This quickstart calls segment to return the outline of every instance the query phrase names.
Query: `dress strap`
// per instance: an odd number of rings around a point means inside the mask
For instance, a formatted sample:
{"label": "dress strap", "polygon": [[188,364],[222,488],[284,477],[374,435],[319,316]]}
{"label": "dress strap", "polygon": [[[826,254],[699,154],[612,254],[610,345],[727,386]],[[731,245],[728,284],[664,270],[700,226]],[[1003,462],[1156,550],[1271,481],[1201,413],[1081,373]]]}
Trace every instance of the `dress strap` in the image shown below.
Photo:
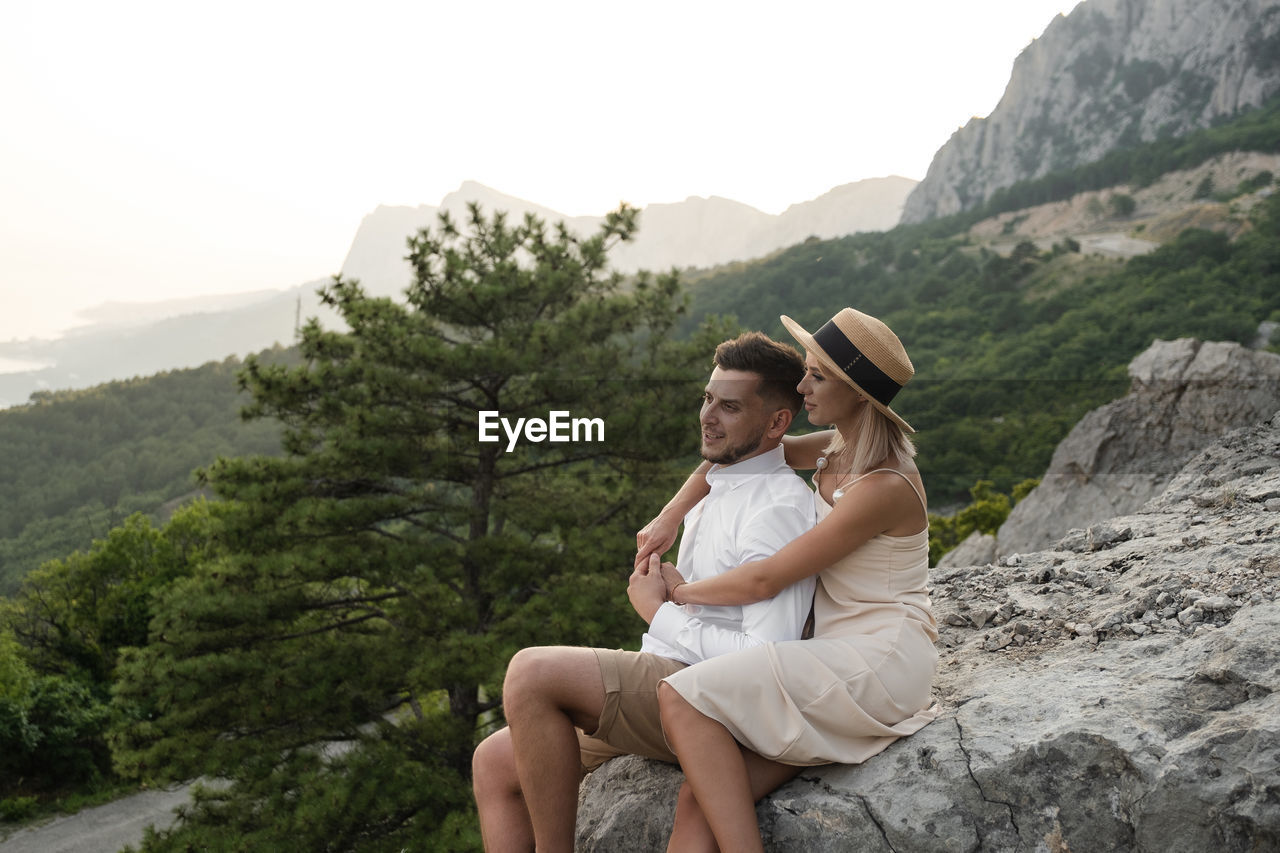
{"label": "dress strap", "polygon": [[927,517],[928,515],[927,505],[923,496],[912,480],[900,470],[889,468],[881,468],[869,471],[849,481],[846,485],[851,485],[874,473],[883,472],[889,472],[897,474],[903,478],[916,494]]}

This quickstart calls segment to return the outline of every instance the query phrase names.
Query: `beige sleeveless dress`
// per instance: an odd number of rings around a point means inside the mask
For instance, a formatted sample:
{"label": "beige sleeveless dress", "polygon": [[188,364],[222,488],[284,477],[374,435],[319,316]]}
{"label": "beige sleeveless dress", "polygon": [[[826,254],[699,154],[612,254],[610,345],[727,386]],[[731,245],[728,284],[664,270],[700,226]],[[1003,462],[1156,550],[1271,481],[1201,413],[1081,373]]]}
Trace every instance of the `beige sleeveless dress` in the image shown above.
{"label": "beige sleeveless dress", "polygon": [[[819,574],[814,603],[814,639],[765,644],[695,664],[664,680],[704,714],[724,724],[740,744],[765,757],[787,764],[859,763],[880,752],[896,739],[914,733],[938,715],[930,693],[937,660],[937,630],[926,589],[928,570],[928,529],[909,537],[877,536]],[[833,509],[814,488],[819,524]]]}

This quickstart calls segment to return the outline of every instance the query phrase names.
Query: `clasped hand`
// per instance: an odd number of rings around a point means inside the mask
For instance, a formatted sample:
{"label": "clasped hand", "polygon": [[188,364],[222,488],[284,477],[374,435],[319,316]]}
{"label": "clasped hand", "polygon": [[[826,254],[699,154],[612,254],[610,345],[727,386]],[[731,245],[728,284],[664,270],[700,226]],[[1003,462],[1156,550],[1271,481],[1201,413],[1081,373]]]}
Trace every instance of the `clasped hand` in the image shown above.
{"label": "clasped hand", "polygon": [[650,553],[646,562],[638,563],[629,579],[628,592],[629,599],[637,612],[647,623],[651,623],[655,613],[664,602],[671,600],[671,591],[679,584],[685,581],[673,564],[661,562],[660,556],[656,553]]}

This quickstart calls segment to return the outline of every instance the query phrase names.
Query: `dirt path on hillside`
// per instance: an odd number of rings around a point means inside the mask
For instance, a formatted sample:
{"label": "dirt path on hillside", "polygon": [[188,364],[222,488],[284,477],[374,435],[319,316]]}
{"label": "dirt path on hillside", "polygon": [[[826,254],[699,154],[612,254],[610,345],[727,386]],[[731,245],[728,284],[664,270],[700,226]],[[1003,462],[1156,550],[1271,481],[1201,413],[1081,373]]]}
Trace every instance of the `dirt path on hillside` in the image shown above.
{"label": "dirt path on hillside", "polygon": [[0,841],[0,853],[115,853],[126,845],[136,845],[142,840],[145,827],[151,825],[168,826],[174,818],[174,809],[189,801],[191,785],[183,785],[172,789],[142,792],[37,826],[16,831]]}

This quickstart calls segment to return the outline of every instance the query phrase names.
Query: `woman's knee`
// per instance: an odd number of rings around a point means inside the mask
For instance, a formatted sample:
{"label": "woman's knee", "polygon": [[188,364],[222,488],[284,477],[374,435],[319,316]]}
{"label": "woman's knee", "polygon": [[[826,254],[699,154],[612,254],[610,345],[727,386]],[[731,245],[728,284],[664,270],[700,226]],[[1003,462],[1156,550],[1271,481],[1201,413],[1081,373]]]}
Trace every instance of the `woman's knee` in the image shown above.
{"label": "woman's knee", "polygon": [[669,723],[676,724],[682,719],[686,719],[691,712],[696,713],[690,704],[681,696],[677,690],[664,681],[659,683],[657,692],[660,714],[665,729]]}

